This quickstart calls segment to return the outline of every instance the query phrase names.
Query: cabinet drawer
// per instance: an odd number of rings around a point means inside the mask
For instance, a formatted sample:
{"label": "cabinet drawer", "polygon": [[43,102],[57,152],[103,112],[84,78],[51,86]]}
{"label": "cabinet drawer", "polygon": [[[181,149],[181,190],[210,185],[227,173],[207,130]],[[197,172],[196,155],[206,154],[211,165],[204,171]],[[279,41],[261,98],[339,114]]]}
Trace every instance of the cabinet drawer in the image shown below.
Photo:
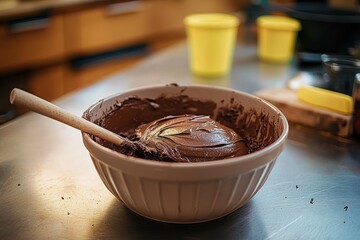
{"label": "cabinet drawer", "polygon": [[114,47],[124,46],[125,44],[141,41],[147,36],[148,30],[148,3],[144,1],[130,1],[111,4],[104,6],[83,10],[79,12],[66,14],[65,23],[67,37],[66,48],[70,54],[85,54],[97,52],[110,49]]}
{"label": "cabinet drawer", "polygon": [[12,22],[0,24],[0,72],[8,71],[23,67],[34,66],[52,61],[63,56],[64,54],[63,19],[61,15],[49,16],[17,20],[16,22]]}
{"label": "cabinet drawer", "polygon": [[232,4],[233,0],[168,0],[150,0],[151,6],[151,18],[152,33],[156,35],[156,34],[179,33],[185,33],[185,27],[183,21],[184,17],[189,14],[199,13],[214,12],[231,13],[237,10],[233,3]]}
{"label": "cabinet drawer", "polygon": [[188,13],[188,9],[186,9],[187,5],[185,0],[151,0],[151,18],[152,30],[153,28],[152,34],[160,34],[176,32],[184,32],[184,28],[183,19],[186,15]]}

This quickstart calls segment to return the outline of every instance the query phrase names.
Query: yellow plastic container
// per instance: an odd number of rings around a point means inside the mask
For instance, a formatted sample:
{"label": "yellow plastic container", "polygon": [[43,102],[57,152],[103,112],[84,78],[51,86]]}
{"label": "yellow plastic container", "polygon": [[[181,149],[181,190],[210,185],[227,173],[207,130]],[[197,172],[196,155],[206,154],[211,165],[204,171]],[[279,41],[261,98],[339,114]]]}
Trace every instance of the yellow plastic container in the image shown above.
{"label": "yellow plastic container", "polygon": [[185,17],[184,22],[186,26],[189,51],[189,58],[191,71],[196,75],[207,77],[217,77],[226,75],[230,72],[231,68],[239,21],[237,17],[231,15],[216,13],[209,13],[205,14],[195,14]]}
{"label": "yellow plastic container", "polygon": [[262,16],[257,19],[258,35],[258,57],[262,60],[267,62],[276,63],[287,63],[291,61],[293,57],[294,53],[295,43],[296,43],[297,33],[301,28],[300,22],[292,18],[287,17],[283,16]]}

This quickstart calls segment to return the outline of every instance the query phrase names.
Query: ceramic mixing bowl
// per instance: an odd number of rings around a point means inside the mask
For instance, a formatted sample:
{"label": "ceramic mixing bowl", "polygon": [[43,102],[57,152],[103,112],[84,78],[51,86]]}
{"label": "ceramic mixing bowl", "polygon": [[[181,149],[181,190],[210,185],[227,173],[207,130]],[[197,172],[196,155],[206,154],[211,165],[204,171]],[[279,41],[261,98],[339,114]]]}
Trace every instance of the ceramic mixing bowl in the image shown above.
{"label": "ceramic mixing bowl", "polygon": [[[99,175],[105,185],[111,193],[133,211],[148,218],[170,223],[192,223],[208,221],[222,217],[238,209],[245,204],[261,189],[268,177],[278,156],[283,150],[288,133],[288,122],[282,113],[272,105],[257,97],[246,93],[229,89],[209,86],[186,86],[169,85],[165,86],[154,86],[138,88],[112,96],[100,101],[89,108],[86,113],[88,120],[95,122],[105,113],[109,112],[114,104],[122,101],[130,96],[136,96],[140,98],[156,98],[160,96],[172,96],[185,95],[203,101],[214,101],[217,107],[213,118],[221,107],[228,106],[238,107],[239,117],[246,115],[246,122],[239,125],[246,129],[249,125],[258,123],[259,118],[268,118],[268,123],[259,125],[250,135],[262,144],[263,148],[243,156],[213,161],[188,163],[164,162],[131,157],[109,149],[95,142],[89,134],[83,133],[83,141],[89,153]],[[267,136],[271,131],[272,137]]]}

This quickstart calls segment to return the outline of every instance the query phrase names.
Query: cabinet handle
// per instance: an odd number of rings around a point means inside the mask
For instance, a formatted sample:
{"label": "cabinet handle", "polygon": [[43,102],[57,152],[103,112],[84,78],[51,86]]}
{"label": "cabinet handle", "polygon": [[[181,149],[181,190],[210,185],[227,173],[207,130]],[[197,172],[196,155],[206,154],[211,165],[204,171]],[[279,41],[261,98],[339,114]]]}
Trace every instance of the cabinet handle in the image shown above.
{"label": "cabinet handle", "polygon": [[29,31],[45,29],[49,27],[50,23],[50,19],[47,15],[46,17],[42,16],[40,17],[34,17],[21,19],[8,22],[7,25],[9,33],[13,34],[14,33],[29,32]]}
{"label": "cabinet handle", "polygon": [[141,7],[141,1],[131,1],[127,2],[123,2],[111,4],[107,5],[105,9],[106,15],[110,16],[119,15],[137,12],[140,11]]}

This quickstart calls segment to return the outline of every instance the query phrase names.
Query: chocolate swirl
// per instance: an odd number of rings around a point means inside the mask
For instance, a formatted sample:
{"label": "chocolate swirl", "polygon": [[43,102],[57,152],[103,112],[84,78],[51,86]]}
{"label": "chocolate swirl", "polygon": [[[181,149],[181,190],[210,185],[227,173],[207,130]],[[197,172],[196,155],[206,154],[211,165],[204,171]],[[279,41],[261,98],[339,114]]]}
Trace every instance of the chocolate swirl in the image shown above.
{"label": "chocolate swirl", "polygon": [[213,120],[209,116],[185,115],[168,116],[140,126],[136,130],[136,134],[139,141],[148,147],[155,149],[160,155],[160,159],[164,161],[187,162],[196,162],[216,160],[239,156],[247,154],[247,149],[242,138],[233,130]]}

